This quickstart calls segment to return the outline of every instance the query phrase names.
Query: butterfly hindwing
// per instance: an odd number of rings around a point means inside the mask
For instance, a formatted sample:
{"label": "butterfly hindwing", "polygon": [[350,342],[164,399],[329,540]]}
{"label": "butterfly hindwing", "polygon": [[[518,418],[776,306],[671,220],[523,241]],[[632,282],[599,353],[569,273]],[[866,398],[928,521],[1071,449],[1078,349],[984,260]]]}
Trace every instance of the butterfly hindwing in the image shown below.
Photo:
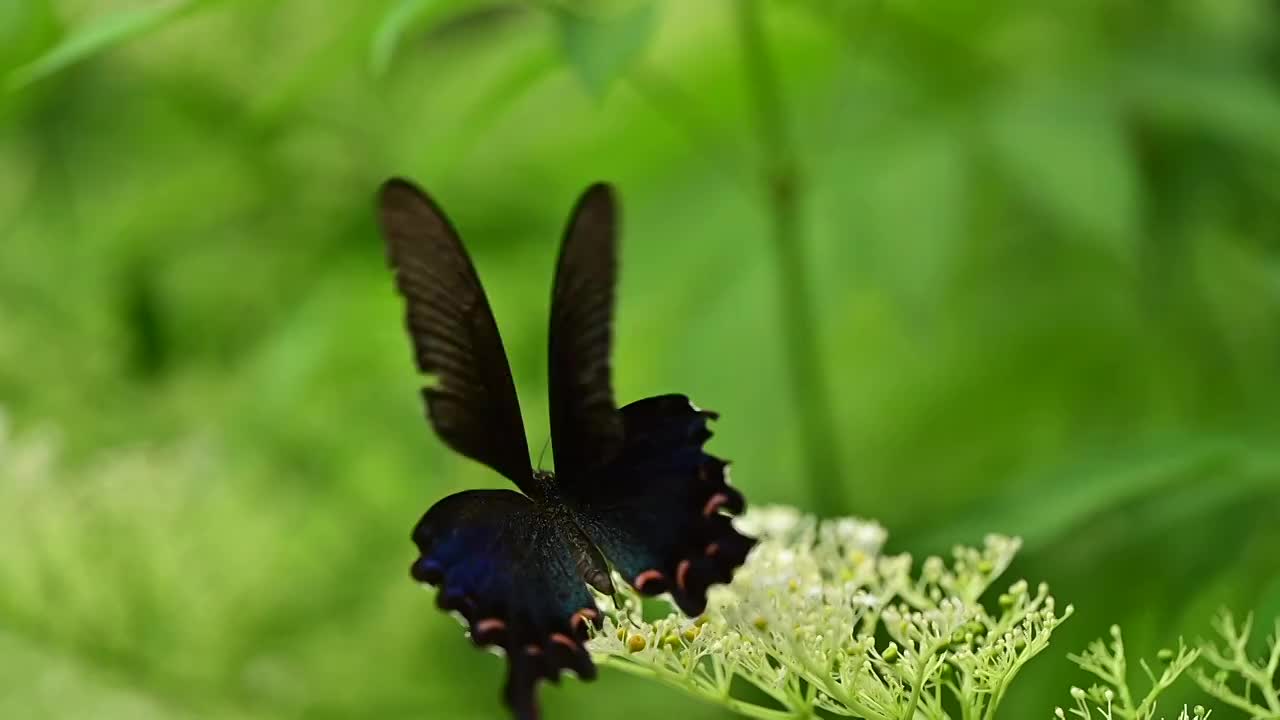
{"label": "butterfly hindwing", "polygon": [[561,670],[570,669],[583,679],[594,679],[596,670],[585,647],[588,622],[598,623],[600,614],[578,571],[575,558],[553,517],[522,494],[504,490],[473,490],[450,495],[435,504],[418,523],[412,536],[421,553],[410,569],[415,578],[438,587],[437,603],[444,609],[458,612],[465,620],[476,645],[503,647],[507,658],[508,676],[505,698],[520,720],[538,717],[534,687],[539,679],[558,680]]}
{"label": "butterfly hindwing", "polygon": [[379,215],[397,285],[406,302],[406,321],[420,371],[435,377],[435,383],[423,390],[431,423],[440,437],[455,451],[492,467],[526,491],[531,492],[529,453],[512,376],[498,330],[481,284],[469,258],[448,219],[429,197],[409,182],[396,179],[384,183],[379,198]]}
{"label": "butterfly hindwing", "polygon": [[622,408],[625,442],[616,456],[579,487],[582,494],[576,498],[582,528],[631,585],[643,594],[654,595],[668,590],[682,611],[694,617],[705,610],[707,589],[713,583],[727,583],[756,541],[735,531],[727,514],[744,510],[744,498],[728,483],[727,463],[703,451],[703,444],[712,435],[706,424],[717,415],[694,407],[684,395],[664,395],[636,401]]}
{"label": "butterfly hindwing", "polygon": [[551,432],[556,468],[561,483],[573,483],[611,458],[621,446],[623,430],[621,417],[615,405],[611,384],[611,344],[617,268],[617,212],[612,190],[605,184],[596,184],[585,191],[572,212],[563,240],[553,286],[549,340],[549,391]]}

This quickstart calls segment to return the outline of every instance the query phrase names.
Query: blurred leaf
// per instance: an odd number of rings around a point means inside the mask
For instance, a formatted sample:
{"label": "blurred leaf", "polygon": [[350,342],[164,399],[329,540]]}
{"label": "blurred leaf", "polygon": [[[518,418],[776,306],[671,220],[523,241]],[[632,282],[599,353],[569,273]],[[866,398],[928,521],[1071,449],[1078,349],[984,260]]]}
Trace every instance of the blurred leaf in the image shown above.
{"label": "blurred leaf", "polygon": [[1012,187],[1064,225],[1069,234],[1125,259],[1135,250],[1132,241],[1139,226],[1139,182],[1132,150],[1123,132],[1119,117],[1110,109],[1084,93],[1048,93],[1043,90],[1027,95],[1015,95],[996,110],[990,125],[990,138],[995,158],[1007,174]]}
{"label": "blurred leaf", "polygon": [[0,73],[6,73],[15,67],[27,62],[53,41],[57,28],[57,20],[48,0],[9,0],[0,4]]}
{"label": "blurred leaf", "polygon": [[139,9],[123,10],[102,15],[88,24],[73,31],[59,43],[31,62],[16,69],[8,75],[6,85],[8,90],[15,91],[75,64],[153,30],[196,5],[195,0],[177,0],[172,2]]}
{"label": "blurred leaf", "polygon": [[519,58],[517,62],[502,70],[501,74],[485,88],[483,94],[467,110],[456,139],[450,145],[451,156],[448,162],[455,162],[467,158],[491,131],[495,124],[505,116],[511,108],[527,97],[540,81],[548,77],[558,66],[557,59],[551,49],[544,46],[535,46]]}
{"label": "blurred leaf", "polygon": [[1138,67],[1128,79],[1131,84],[1131,90],[1143,105],[1163,120],[1183,123],[1239,145],[1269,155],[1272,161],[1280,160],[1280,98],[1274,79],[1248,72],[1208,72],[1201,68],[1189,67],[1171,61]]}
{"label": "blurred leaf", "polygon": [[603,15],[590,15],[572,10],[559,8],[553,10],[566,57],[588,90],[600,98],[643,54],[656,31],[658,16],[657,6],[652,2],[644,1],[615,14]]}
{"label": "blurred leaf", "polygon": [[384,75],[389,68],[394,55],[405,35],[426,25],[430,22],[469,4],[473,0],[398,0],[388,10],[379,24],[374,36],[370,51],[369,63],[371,72],[377,77]]}
{"label": "blurred leaf", "polygon": [[1030,553],[1041,551],[1097,517],[1129,505],[1159,499],[1159,508],[1142,519],[1143,528],[1167,528],[1173,518],[1202,511],[1207,512],[1262,489],[1276,487],[1280,473],[1280,459],[1270,447],[1241,438],[1185,438],[1143,450],[1101,454],[1079,461],[1072,466],[1027,483],[1024,490],[991,501],[984,508],[933,530],[919,541],[928,548],[947,547],[959,538],[977,537],[986,532],[1000,532],[1022,537]]}
{"label": "blurred leaf", "polygon": [[375,76],[384,75],[389,66],[393,55],[403,34],[426,12],[439,4],[436,0],[400,0],[390,8],[378,26],[370,51],[370,68]]}
{"label": "blurred leaf", "polygon": [[1263,619],[1265,625],[1266,618],[1274,618],[1280,621],[1280,574],[1278,574],[1263,589],[1260,594],[1260,600],[1255,608],[1257,617]]}
{"label": "blurred leaf", "polygon": [[[793,499],[801,449],[787,416],[772,249],[760,240],[758,196],[732,184],[752,137],[731,3],[647,0],[377,0],[371,3],[199,2],[175,23],[158,0],[0,0],[0,399],[20,440],[0,445],[0,718],[181,718],[498,717],[502,669],[405,578],[411,523],[441,495],[503,480],[446,450],[424,422],[404,331],[369,205],[376,182],[397,167],[418,174],[456,215],[499,317],[535,451],[546,437],[546,293],[563,212],[583,181],[605,176],[619,184],[626,212],[614,377],[620,400],[680,390],[724,414],[714,441],[753,504]],[[1065,632],[1123,624],[1136,649],[1198,631],[1217,604],[1278,614],[1280,585],[1275,579],[1280,276],[1276,173],[1280,156],[1279,11],[1258,1],[1048,7],[1038,2],[849,3],[845,0],[771,0],[766,22],[802,162],[825,355],[860,513],[890,521],[899,543],[942,549],[997,529],[1022,533],[1081,615]],[[596,718],[603,701],[627,716],[712,716],[607,672],[601,683],[544,689],[551,717]],[[1020,679],[1007,716],[1034,717],[1063,690],[1062,668],[1047,665]],[[1149,267],[1114,262],[1137,237]],[[1227,28],[1197,19],[1212,13],[1248,13]],[[40,440],[43,425],[58,429],[65,455]],[[37,82],[85,56],[92,64]],[[92,55],[128,39],[116,56]]]}

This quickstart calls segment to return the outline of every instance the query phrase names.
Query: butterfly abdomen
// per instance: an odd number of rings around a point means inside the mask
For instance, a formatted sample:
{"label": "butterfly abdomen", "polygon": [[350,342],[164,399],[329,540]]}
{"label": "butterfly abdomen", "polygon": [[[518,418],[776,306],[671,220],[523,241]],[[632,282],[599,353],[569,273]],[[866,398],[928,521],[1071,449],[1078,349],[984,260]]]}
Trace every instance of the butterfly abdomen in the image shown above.
{"label": "butterfly abdomen", "polygon": [[580,526],[576,514],[571,511],[569,507],[558,499],[554,502],[549,504],[546,511],[549,527],[553,527],[559,538],[570,550],[575,562],[578,575],[584,582],[603,594],[612,596],[615,592],[609,566],[599,550]]}

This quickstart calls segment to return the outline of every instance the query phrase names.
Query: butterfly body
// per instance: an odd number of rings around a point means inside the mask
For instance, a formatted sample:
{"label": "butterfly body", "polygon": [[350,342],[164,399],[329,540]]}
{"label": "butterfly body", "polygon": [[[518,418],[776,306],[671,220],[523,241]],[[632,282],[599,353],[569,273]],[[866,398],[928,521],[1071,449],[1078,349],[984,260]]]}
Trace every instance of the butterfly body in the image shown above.
{"label": "butterfly body", "polygon": [[497,328],[475,271],[448,219],[426,195],[405,180],[386,182],[380,197],[380,216],[398,286],[407,303],[406,319],[419,369],[435,379],[423,392],[431,425],[453,450],[485,464],[511,480],[520,490],[469,490],[442,498],[425,513],[411,534],[420,554],[410,567],[413,578],[438,587],[437,605],[462,616],[476,645],[502,647],[509,663],[505,699],[519,720],[538,717],[534,689],[539,678],[556,682],[564,669],[588,680],[597,672],[585,647],[589,625],[599,626],[602,617],[587,586],[607,595],[615,593],[612,569],[643,595],[667,592],[685,614],[701,614],[710,584],[728,582],[755,542],[735,531],[728,516],[744,508],[742,495],[729,484],[727,463],[703,451],[715,413],[697,408],[683,395],[661,395],[615,407],[611,385],[610,352],[616,271],[616,210],[611,190],[603,184],[589,187],[575,207],[563,242],[553,288],[549,350],[550,420],[557,473],[532,469],[512,377]]}

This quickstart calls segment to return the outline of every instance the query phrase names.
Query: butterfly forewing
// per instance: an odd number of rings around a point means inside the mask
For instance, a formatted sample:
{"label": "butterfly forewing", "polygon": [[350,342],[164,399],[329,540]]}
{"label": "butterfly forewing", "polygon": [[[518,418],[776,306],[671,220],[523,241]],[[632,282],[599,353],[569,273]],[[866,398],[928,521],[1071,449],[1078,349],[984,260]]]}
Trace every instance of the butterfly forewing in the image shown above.
{"label": "butterfly forewing", "polygon": [[622,445],[623,422],[615,406],[611,383],[611,348],[617,262],[617,210],[612,191],[607,185],[597,184],[587,189],[578,201],[565,232],[554,281],[549,338],[549,387],[551,431],[556,469],[561,483],[572,483],[610,459]]}
{"label": "butterfly forewing", "polygon": [[379,199],[380,221],[399,290],[406,300],[406,321],[419,370],[436,378],[423,392],[430,420],[438,435],[455,451],[490,466],[528,492],[533,491],[529,455],[513,379],[498,330],[480,281],[451,224],[438,207],[418,188],[404,180],[394,179],[383,184]]}

